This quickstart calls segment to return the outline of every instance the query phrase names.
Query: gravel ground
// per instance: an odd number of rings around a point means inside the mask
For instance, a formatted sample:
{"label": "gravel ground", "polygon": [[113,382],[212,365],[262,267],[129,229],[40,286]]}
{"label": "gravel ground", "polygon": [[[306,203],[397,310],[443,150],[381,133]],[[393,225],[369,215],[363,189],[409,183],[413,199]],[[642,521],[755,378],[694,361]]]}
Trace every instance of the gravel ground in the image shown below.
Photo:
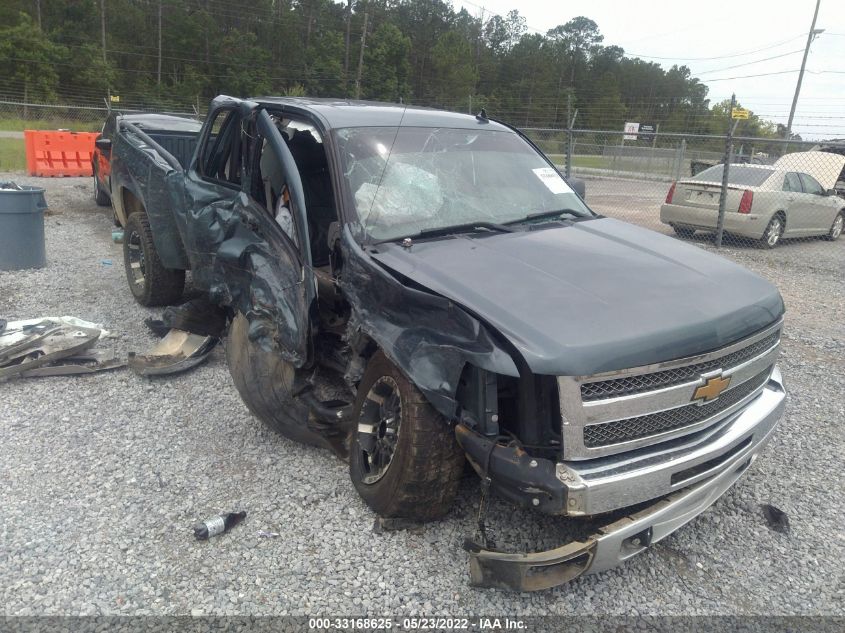
{"label": "gravel ground", "polygon": [[[474,478],[465,479],[454,510],[447,519],[415,531],[373,534],[373,517],[350,485],[346,464],[322,450],[300,446],[273,434],[252,417],[236,392],[219,348],[205,365],[184,375],[146,380],[124,369],[94,376],[15,380],[0,385],[0,508],[0,599],[4,615],[63,614],[517,614],[843,614],[843,489],[841,475],[845,381],[844,296],[845,240],[835,244],[817,241],[786,244],[770,252],[730,247],[722,252],[777,283],[789,305],[782,366],[789,390],[788,411],[771,445],[735,487],[697,520],[622,567],[542,593],[520,594],[470,588],[462,539],[472,534],[479,487]],[[111,243],[111,213],[92,204],[89,179],[33,179],[12,175],[19,183],[44,185],[54,214],[46,218],[47,269],[0,274],[0,315],[8,319],[67,314],[107,325],[119,354],[147,349],[154,341],[142,325],[143,318],[158,313],[135,305],[125,285],[120,246]],[[493,502],[490,519],[499,542],[514,548],[547,545],[562,533],[564,523]],[[247,520],[228,534],[204,543],[194,541],[190,528],[195,520],[233,509],[247,510]],[[791,535],[770,531],[757,506],[769,502],[789,513]],[[261,538],[259,530],[280,531],[280,538]]]}

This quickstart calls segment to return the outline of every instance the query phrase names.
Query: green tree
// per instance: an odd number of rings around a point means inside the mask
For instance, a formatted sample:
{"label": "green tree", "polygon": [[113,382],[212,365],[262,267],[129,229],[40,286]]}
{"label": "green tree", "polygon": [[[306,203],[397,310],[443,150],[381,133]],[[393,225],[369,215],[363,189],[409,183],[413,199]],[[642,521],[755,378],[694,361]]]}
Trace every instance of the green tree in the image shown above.
{"label": "green tree", "polygon": [[410,95],[410,86],[409,82],[410,68],[409,56],[412,42],[393,24],[383,23],[376,29],[367,45],[364,58],[364,71],[362,81],[362,93],[364,98],[389,101],[407,100]]}
{"label": "green tree", "polygon": [[428,86],[429,92],[434,98],[436,103],[451,107],[466,103],[469,96],[474,93],[478,77],[473,61],[471,45],[461,34],[455,31],[449,31],[441,36],[432,50],[432,74]]}
{"label": "green tree", "polygon": [[59,76],[55,69],[56,65],[62,63],[68,53],[66,49],[51,42],[26,13],[20,12],[18,16],[17,24],[0,29],[0,65],[4,70],[4,83],[8,86],[20,91],[21,95],[26,99],[34,101],[54,101],[57,92]]}
{"label": "green tree", "polygon": [[585,116],[591,129],[609,130],[622,129],[625,119],[626,111],[615,75],[610,72],[605,72],[595,84],[595,96],[590,102]]}

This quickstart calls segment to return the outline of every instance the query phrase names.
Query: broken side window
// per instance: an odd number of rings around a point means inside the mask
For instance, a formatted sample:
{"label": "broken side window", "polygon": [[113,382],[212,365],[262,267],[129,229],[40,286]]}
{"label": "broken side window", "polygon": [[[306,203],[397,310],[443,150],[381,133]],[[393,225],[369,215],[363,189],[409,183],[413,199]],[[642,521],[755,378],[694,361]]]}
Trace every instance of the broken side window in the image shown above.
{"label": "broken side window", "polygon": [[235,110],[225,109],[220,109],[214,115],[211,129],[205,140],[199,163],[200,170],[203,176],[210,179],[232,185],[240,185],[241,161],[241,148],[240,117]]}

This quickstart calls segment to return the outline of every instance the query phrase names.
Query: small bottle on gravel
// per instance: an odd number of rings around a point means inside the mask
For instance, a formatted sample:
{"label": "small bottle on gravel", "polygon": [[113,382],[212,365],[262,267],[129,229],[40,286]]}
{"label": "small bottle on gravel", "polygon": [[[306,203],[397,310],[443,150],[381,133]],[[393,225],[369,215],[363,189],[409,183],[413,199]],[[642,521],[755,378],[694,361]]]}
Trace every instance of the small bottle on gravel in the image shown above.
{"label": "small bottle on gravel", "polygon": [[246,512],[242,511],[240,512],[233,512],[217,516],[195,524],[193,528],[195,537],[199,540],[206,540],[214,536],[224,533],[242,521],[246,516]]}

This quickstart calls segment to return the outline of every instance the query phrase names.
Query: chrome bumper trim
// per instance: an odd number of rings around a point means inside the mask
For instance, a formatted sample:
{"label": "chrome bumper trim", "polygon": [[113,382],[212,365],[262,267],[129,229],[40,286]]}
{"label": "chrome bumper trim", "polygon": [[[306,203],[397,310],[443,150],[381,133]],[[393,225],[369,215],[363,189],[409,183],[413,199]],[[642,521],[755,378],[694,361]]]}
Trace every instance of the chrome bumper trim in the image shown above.
{"label": "chrome bumper trim", "polygon": [[[736,420],[753,411],[757,426],[750,417],[747,421],[754,428],[751,443],[719,465],[716,473],[708,473],[706,479],[685,487],[655,501],[645,508],[605,526],[583,541],[576,541],[548,551],[532,553],[507,553],[470,547],[469,554],[471,583],[476,586],[505,588],[520,591],[542,590],[562,584],[580,576],[608,570],[641,552],[689,522],[709,507],[735,483],[757,457],[771,435],[783,410],[785,396],[777,369],[776,385],[765,390],[758,401]],[[638,490],[638,483],[626,479],[624,486],[631,490]]]}

